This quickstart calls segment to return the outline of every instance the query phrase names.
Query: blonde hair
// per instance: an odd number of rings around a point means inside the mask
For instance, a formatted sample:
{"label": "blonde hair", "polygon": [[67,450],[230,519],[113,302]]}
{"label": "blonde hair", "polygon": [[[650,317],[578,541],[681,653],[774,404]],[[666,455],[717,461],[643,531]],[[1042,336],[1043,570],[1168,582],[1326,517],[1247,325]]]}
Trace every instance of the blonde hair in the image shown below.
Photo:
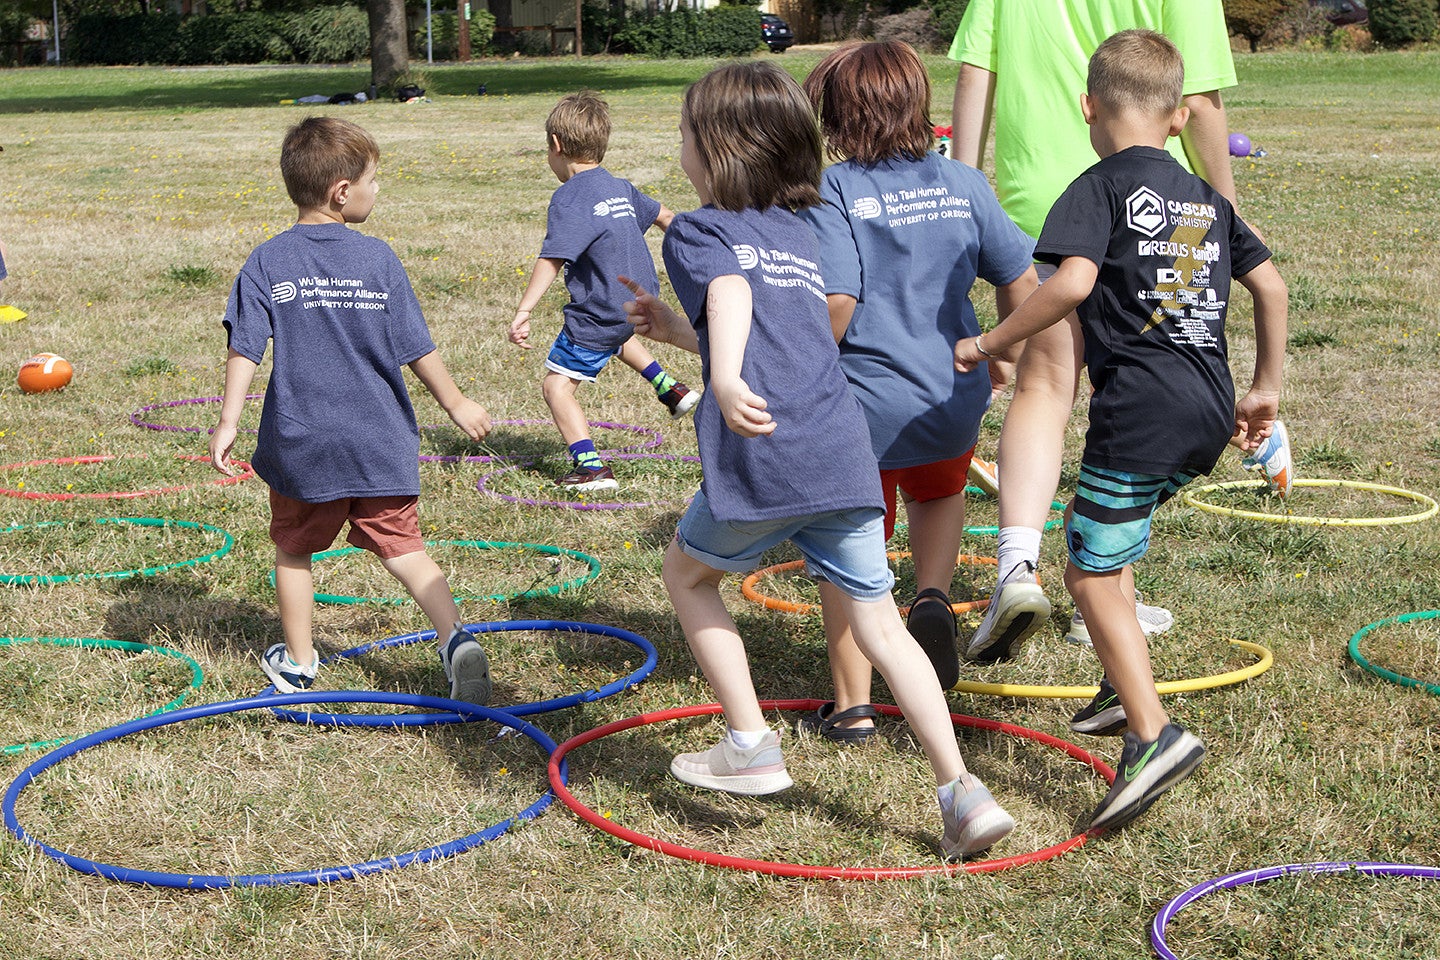
{"label": "blonde hair", "polygon": [[352,122],[334,117],[310,117],[291,127],[287,132],[282,143],[280,166],[287,192],[297,207],[314,208],[325,204],[334,185],[342,180],[358,180],[371,165],[378,165],[380,154],[378,144],[368,132]]}
{"label": "blonde hair", "polygon": [[866,165],[901,156],[920,161],[934,144],[934,133],[928,112],[932,91],[927,71],[913,47],[904,41],[846,43],[825,57],[807,77],[802,86],[817,113],[830,157],[847,157]]}
{"label": "blonde hair", "polygon": [[611,127],[607,103],[597,94],[591,91],[582,91],[564,96],[552,110],[546,122],[547,145],[552,145],[552,138],[559,140],[561,154],[571,160],[582,163],[601,163],[607,150]]}
{"label": "blonde hair", "polygon": [[693,136],[696,153],[708,176],[713,205],[729,211],[779,206],[794,210],[820,203],[818,187],[822,165],[822,139],[809,101],[792,76],[767,60],[731,63],[711,71],[686,90],[682,114]]}
{"label": "blonde hair", "polygon": [[1174,44],[1162,34],[1150,30],[1132,29],[1113,34],[1100,45],[1090,59],[1086,90],[1090,96],[1117,108],[1139,110],[1157,116],[1166,116],[1179,107],[1183,98],[1184,71],[1183,58]]}

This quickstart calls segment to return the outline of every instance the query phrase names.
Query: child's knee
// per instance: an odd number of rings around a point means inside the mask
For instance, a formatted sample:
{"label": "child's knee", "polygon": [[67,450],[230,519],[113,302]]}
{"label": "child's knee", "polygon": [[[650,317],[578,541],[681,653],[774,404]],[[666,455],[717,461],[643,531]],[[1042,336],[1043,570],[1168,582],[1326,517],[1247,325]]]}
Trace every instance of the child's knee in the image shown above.
{"label": "child's knee", "polygon": [[718,591],[720,581],[724,575],[724,571],[718,570],[692,557],[683,551],[678,537],[672,539],[666,551],[662,564],[662,580],[669,594],[673,595],[678,591],[694,589],[701,586],[707,586]]}

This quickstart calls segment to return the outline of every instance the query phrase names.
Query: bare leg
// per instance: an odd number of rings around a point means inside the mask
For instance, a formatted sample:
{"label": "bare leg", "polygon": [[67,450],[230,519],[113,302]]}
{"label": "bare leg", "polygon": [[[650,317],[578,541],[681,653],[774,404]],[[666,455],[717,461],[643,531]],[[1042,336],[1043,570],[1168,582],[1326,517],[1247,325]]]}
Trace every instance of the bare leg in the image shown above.
{"label": "bare leg", "polygon": [[1084,571],[1069,562],[1065,574],[1065,585],[1086,621],[1094,648],[1124,708],[1130,730],[1146,742],[1155,740],[1169,720],[1155,689],[1147,642],[1135,614],[1133,570],[1129,565],[1117,571],[1100,573]]}
{"label": "bare leg", "polygon": [[548,371],[542,383],[542,393],[558,429],[567,445],[590,438],[589,427],[583,410],[576,399],[577,381],[553,371]]}
{"label": "bare leg", "polygon": [[948,497],[923,502],[906,499],[905,504],[911,549],[918,592],[932,587],[948,594],[952,583],[965,522],[965,497],[963,492]]}
{"label": "bare leg", "polygon": [[438,565],[421,549],[398,557],[380,559],[382,564],[407,590],[426,615],[436,632],[438,642],[444,643],[460,616],[447,580]]}
{"label": "bare leg", "polygon": [[641,374],[655,359],[652,354],[648,351],[638,337],[633,337],[622,346],[618,356],[623,362],[637,372]]}
{"label": "bare leg", "polygon": [[730,728],[737,731],[756,732],[768,729],[753,684],[744,647],[736,626],[719,593],[719,585],[724,573],[690,557],[672,539],[663,562],[663,580],[689,646],[702,672],[714,690]]}
{"label": "bare leg", "polygon": [[[843,594],[831,583],[822,580],[819,585],[829,661],[834,685],[835,715],[871,701],[872,665],[856,644],[848,622],[843,612]],[[873,721],[867,717],[844,719],[835,726],[840,729],[874,727]]]}
{"label": "bare leg", "polygon": [[308,554],[292,554],[276,546],[276,584],[277,602],[287,654],[294,663],[305,666],[315,661],[312,630],[314,598],[313,591],[312,556]]}

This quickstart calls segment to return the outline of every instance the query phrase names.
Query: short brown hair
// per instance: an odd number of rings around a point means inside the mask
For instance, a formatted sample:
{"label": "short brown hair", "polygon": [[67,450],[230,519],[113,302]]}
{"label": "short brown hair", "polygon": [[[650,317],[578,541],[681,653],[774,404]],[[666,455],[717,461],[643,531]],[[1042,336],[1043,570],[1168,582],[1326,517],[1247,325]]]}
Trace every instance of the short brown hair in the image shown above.
{"label": "short brown hair", "polygon": [[1176,46],[1165,35],[1149,30],[1133,29],[1116,33],[1101,43],[1090,59],[1086,89],[1090,96],[1119,109],[1136,109],[1158,117],[1168,115],[1180,106],[1183,98],[1184,72],[1183,58]]}
{"label": "short brown hair", "polygon": [[719,66],[686,89],[682,114],[693,135],[697,156],[709,175],[712,204],[730,211],[778,206],[793,210],[818,204],[822,155],[821,137],[812,108],[797,82],[783,69],[766,61],[748,61]]}
{"label": "short brown hair", "polygon": [[611,129],[608,105],[599,95],[591,91],[581,91],[563,97],[552,110],[546,121],[547,146],[552,138],[558,139],[561,153],[571,160],[583,163],[601,163],[606,152]]}
{"label": "short brown hair", "polygon": [[372,164],[378,165],[380,154],[378,144],[368,132],[352,122],[334,117],[308,117],[289,129],[283,139],[280,164],[282,176],[291,199],[299,207],[314,208],[325,204],[334,185],[341,180],[358,180]]}
{"label": "short brown hair", "polygon": [[919,161],[934,144],[934,133],[928,111],[932,90],[926,69],[912,46],[903,41],[847,43],[826,56],[804,81],[803,87],[817,113],[830,157],[849,158],[866,165],[902,155]]}

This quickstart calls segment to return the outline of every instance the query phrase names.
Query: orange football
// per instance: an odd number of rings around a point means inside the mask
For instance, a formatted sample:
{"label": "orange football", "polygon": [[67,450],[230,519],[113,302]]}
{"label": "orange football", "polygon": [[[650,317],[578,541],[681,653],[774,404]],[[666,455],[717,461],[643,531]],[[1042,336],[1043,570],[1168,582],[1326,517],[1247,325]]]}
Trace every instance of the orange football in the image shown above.
{"label": "orange football", "polygon": [[21,365],[18,375],[18,385],[25,393],[37,393],[60,389],[70,383],[73,376],[73,369],[70,363],[62,357],[49,353],[40,353],[28,359]]}

